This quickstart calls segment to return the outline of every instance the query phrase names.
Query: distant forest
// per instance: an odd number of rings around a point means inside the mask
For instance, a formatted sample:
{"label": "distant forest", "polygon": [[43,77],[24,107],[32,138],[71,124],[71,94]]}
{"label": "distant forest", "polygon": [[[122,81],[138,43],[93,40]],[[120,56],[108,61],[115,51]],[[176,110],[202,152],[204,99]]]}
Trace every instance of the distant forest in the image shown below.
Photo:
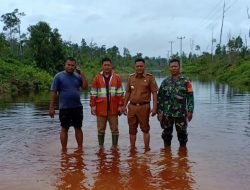
{"label": "distant forest", "polygon": [[[146,65],[148,69],[160,70],[164,71],[167,65],[168,59],[159,57],[152,57],[144,56],[140,51],[135,55],[131,55],[129,49],[125,47],[121,51],[117,46],[109,47],[103,45],[100,47],[93,41],[87,44],[83,37],[80,44],[63,40],[58,30],[50,27],[49,23],[42,21],[28,27],[26,33],[20,32],[21,24],[21,20],[26,14],[16,9],[12,12],[1,15],[0,21],[5,24],[0,35],[0,92],[6,92],[9,87],[14,91],[21,91],[28,87],[31,89],[46,89],[53,75],[63,69],[63,60],[68,56],[72,56],[76,58],[79,64],[87,73],[89,80],[100,68],[100,60],[104,57],[109,57],[112,61],[115,68],[120,72],[130,72],[134,65],[135,58],[141,57],[146,60]],[[244,44],[241,36],[230,37],[226,45],[217,44],[214,52],[200,52],[200,45],[195,45],[195,53],[191,52],[187,54],[183,51],[181,55],[177,53],[168,58],[180,58],[183,65],[183,71],[189,73],[208,74],[212,75],[216,78],[233,84],[229,78],[233,75],[235,80],[241,79],[240,85],[250,86],[250,51],[246,43]],[[40,72],[40,79],[33,82],[32,77],[36,76]],[[18,73],[17,67],[19,67],[21,73]],[[11,73],[15,67],[15,74]],[[26,71],[30,74],[25,75]]]}
{"label": "distant forest", "polygon": [[[58,30],[51,28],[49,24],[45,22],[39,22],[35,25],[29,26],[26,33],[21,33],[20,29],[21,23],[21,18],[25,16],[25,13],[21,12],[16,8],[13,12],[2,15],[1,20],[4,24],[3,31],[0,35],[0,58],[5,59],[11,58],[20,60],[25,64],[33,65],[46,71],[53,75],[61,69],[63,61],[67,56],[72,56],[76,58],[78,62],[86,66],[100,65],[101,58],[108,56],[113,62],[114,66],[121,66],[121,67],[134,65],[133,64],[134,59],[138,57],[143,57],[143,54],[139,52],[133,56],[130,53],[129,49],[124,47],[121,51],[117,46],[109,47],[103,45],[100,47],[94,42],[87,43],[83,37],[80,44],[63,40]],[[156,68],[166,65],[166,58],[156,57],[158,58],[145,56],[148,66]]]}

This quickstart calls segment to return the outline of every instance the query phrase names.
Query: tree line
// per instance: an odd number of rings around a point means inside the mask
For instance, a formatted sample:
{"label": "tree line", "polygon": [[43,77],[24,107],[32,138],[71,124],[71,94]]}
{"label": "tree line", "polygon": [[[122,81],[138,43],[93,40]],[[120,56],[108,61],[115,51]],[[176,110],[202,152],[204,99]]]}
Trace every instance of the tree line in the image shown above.
{"label": "tree line", "polygon": [[[250,62],[250,51],[246,43],[244,44],[241,36],[233,37],[229,37],[227,44],[217,44],[214,52],[200,52],[200,46],[196,44],[196,53],[191,52],[187,54],[183,51],[181,55],[177,53],[168,58],[154,57],[144,56],[140,51],[135,55],[131,55],[130,50],[124,46],[122,53],[117,46],[107,47],[105,45],[99,46],[92,40],[88,45],[83,37],[80,44],[63,40],[58,29],[52,28],[47,22],[41,21],[34,25],[29,26],[24,34],[21,31],[21,19],[25,16],[25,12],[19,12],[18,8],[13,10],[15,11],[1,15],[0,21],[4,23],[2,31],[0,34],[0,67],[3,67],[0,71],[1,86],[0,91],[1,93],[6,85],[6,81],[10,83],[9,85],[16,85],[16,89],[22,90],[24,86],[30,86],[25,83],[31,83],[31,77],[40,71],[44,74],[40,75],[41,80],[46,78],[41,75],[48,75],[52,76],[59,71],[63,69],[63,62],[66,56],[72,56],[76,58],[81,67],[87,71],[87,76],[90,80],[100,68],[100,60],[104,57],[109,57],[113,62],[114,67],[120,72],[131,72],[134,65],[134,60],[139,57],[142,57],[146,60],[147,68],[152,69],[164,70],[167,65],[168,59],[175,58],[180,58],[183,64],[184,72],[190,73],[207,74],[211,74],[216,78],[220,78],[227,82],[227,78],[223,73],[230,73],[236,75],[236,79],[241,78],[243,85],[249,86],[250,76],[250,69],[248,69]],[[25,73],[26,69],[29,74],[20,76],[29,76],[25,78],[21,78],[17,81],[9,80],[14,75],[8,75],[4,70],[6,63],[9,70],[18,65],[24,68],[19,70]],[[37,81],[32,83],[31,88],[44,89],[51,79],[51,77],[41,86]],[[243,70],[244,77],[239,77],[241,71],[236,69]],[[32,75],[30,67],[36,68]],[[22,83],[22,89],[18,83]]]}
{"label": "tree line", "polygon": [[[88,44],[83,37],[80,44],[63,40],[57,28],[54,29],[46,22],[41,21],[34,25],[29,26],[26,33],[20,33],[21,18],[26,14],[16,9],[12,12],[1,15],[1,20],[4,24],[3,31],[0,35],[0,58],[5,59],[11,58],[20,60],[24,63],[31,64],[52,74],[54,74],[62,69],[63,60],[68,56],[74,56],[82,66],[86,68],[99,67],[101,58],[106,57],[110,57],[114,64],[114,66],[123,67],[132,66],[135,58],[144,56],[139,51],[135,56],[131,55],[129,49],[124,47],[122,54],[117,46],[107,48],[105,45],[99,47],[96,43],[92,41]],[[156,57],[151,58],[146,56],[145,58],[149,67],[160,67],[167,63],[166,58]]]}

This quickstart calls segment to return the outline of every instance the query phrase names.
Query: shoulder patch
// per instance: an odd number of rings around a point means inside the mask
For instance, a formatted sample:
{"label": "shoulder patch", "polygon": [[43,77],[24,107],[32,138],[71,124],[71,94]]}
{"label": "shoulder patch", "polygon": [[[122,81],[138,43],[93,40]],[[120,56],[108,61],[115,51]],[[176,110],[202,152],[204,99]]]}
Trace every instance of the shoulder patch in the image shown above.
{"label": "shoulder patch", "polygon": [[132,76],[136,74],[134,73],[133,73],[128,76]]}
{"label": "shoulder patch", "polygon": [[187,83],[186,89],[188,93],[194,92],[193,91],[192,86],[190,80],[188,80]]}

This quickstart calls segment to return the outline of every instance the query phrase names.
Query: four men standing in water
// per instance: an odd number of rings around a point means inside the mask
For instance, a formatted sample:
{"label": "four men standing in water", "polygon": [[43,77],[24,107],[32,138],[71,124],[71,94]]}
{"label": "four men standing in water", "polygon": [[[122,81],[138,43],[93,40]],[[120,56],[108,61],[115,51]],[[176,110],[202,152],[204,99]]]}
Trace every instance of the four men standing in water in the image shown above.
{"label": "four men standing in water", "polygon": [[[125,97],[122,87],[122,83],[119,75],[113,72],[112,67],[112,61],[108,58],[102,59],[102,71],[94,77],[90,94],[90,98],[91,114],[96,116],[97,120],[98,140],[101,150],[104,144],[105,133],[107,122],[109,122],[112,135],[112,148],[117,148],[119,135],[118,124],[118,116],[123,113],[127,115],[131,148],[135,148],[137,129],[139,125],[143,135],[145,149],[149,151],[150,135],[149,117],[157,115],[157,117],[163,130],[162,135],[165,147],[171,146],[173,127],[175,125],[180,146],[186,146],[188,138],[187,131],[187,122],[191,121],[194,105],[192,86],[190,80],[180,74],[180,61],[177,59],[170,60],[169,65],[171,76],[166,78],[161,84],[158,94],[157,95],[158,88],[154,76],[145,72],[145,60],[140,58],[135,60],[135,73],[128,78]],[[59,116],[62,128],[60,137],[63,149],[67,147],[67,136],[68,128],[73,125],[76,131],[76,138],[79,148],[82,144],[82,132],[80,132],[82,124],[82,107],[80,103],[79,87],[87,88],[87,81],[82,72],[74,73],[76,61],[69,60],[65,62],[65,70],[61,75],[57,74],[54,79],[51,89],[52,91],[49,116],[54,117],[54,103],[57,91],[59,92],[60,102],[59,106],[60,112]],[[150,106],[151,96],[153,100]],[[67,68],[72,66],[72,70]]]}

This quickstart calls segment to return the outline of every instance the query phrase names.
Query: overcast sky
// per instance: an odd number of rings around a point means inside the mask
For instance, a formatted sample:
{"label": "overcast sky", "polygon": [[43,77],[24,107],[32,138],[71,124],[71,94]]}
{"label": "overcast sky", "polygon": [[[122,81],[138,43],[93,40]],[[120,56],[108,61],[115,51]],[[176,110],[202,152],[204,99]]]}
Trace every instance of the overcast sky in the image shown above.
{"label": "overcast sky", "polygon": [[[175,0],[171,1],[167,0],[0,0],[0,15],[11,12],[18,7],[19,12],[23,12],[27,15],[21,18],[21,25],[22,32],[27,32],[27,27],[37,24],[40,21],[45,21],[50,25],[52,29],[57,28],[65,41],[69,41],[80,44],[82,38],[84,38],[88,44],[92,41],[96,43],[99,47],[106,44],[106,49],[115,45],[119,47],[121,55],[124,47],[128,48],[133,56],[140,51],[144,56],[167,57],[171,50],[170,41],[173,41],[172,52],[175,53],[180,51],[180,41],[177,37],[185,37],[182,42],[183,50],[187,53],[191,51],[195,52],[195,45],[199,45],[202,51],[211,51],[211,46],[212,32],[215,39],[219,42],[223,8],[223,0]],[[242,36],[244,43],[246,38],[249,46],[250,42],[249,34],[250,24],[250,20],[247,16],[247,7],[250,7],[250,0],[225,0],[226,4],[225,15],[222,39],[222,43],[226,43],[229,36]],[[3,22],[0,22],[1,32],[3,27]]]}

